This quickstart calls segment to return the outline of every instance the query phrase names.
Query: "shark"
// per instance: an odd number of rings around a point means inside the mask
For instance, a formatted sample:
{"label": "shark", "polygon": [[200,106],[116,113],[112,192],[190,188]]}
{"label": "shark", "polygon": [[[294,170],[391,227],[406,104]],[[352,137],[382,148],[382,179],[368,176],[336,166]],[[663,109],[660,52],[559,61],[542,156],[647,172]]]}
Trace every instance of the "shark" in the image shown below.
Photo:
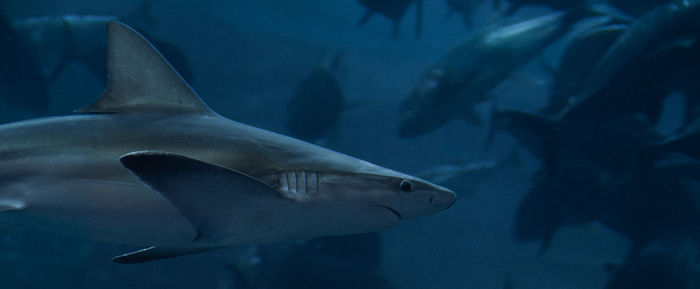
{"label": "shark", "polygon": [[5,227],[22,226],[89,240],[144,248],[112,258],[116,263],[139,263],[198,253],[231,246],[261,244],[316,237],[371,232],[394,226],[401,220],[425,216],[447,209],[457,198],[451,190],[414,177],[296,139],[227,119],[211,110],[154,47],[134,29],[118,21],[107,23],[108,46],[107,53],[108,81],[104,93],[93,103],[71,115],[27,120],[0,126],[0,225]]}

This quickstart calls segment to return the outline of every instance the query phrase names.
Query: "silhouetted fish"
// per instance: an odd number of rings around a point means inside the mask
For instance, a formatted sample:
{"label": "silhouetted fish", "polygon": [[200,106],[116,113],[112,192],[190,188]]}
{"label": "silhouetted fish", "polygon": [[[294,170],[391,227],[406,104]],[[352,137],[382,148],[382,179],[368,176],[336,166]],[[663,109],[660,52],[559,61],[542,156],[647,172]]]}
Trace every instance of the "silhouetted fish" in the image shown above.
{"label": "silhouetted fish", "polygon": [[341,114],[344,108],[344,98],[343,93],[338,83],[329,68],[321,67],[313,71],[300,82],[293,96],[288,103],[287,107],[289,114],[287,121],[287,129],[294,136],[312,142],[325,138],[330,137],[337,129]]}
{"label": "silhouetted fish", "polygon": [[499,83],[510,76],[513,71],[539,53],[545,47],[567,32],[572,24],[581,16],[580,11],[567,13],[557,12],[514,24],[485,29],[455,47],[431,66],[413,90],[410,96],[402,102],[400,113],[399,136],[404,137],[413,137],[427,134],[444,125],[453,119],[462,118],[474,124],[481,124],[481,119],[474,111],[474,106],[488,99],[487,93]]}

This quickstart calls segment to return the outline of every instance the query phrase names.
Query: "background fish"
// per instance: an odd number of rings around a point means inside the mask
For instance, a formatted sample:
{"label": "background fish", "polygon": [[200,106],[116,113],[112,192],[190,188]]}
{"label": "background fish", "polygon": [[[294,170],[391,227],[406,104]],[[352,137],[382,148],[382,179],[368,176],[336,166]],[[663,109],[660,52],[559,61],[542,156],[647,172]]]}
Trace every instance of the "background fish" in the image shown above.
{"label": "background fish", "polygon": [[312,71],[304,78],[300,82],[288,104],[288,110],[289,114],[287,124],[288,131],[294,136],[308,141],[313,142],[332,137],[337,131],[342,111],[345,109],[345,99],[341,88],[334,74],[333,70],[337,70],[338,63],[341,56],[339,54],[334,57],[333,64],[324,65]]}

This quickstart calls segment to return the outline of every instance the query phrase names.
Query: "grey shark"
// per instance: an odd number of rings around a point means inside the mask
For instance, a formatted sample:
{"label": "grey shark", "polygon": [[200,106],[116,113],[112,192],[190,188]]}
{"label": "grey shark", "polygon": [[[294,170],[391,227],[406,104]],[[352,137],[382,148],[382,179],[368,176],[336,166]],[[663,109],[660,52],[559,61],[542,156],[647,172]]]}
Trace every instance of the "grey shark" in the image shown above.
{"label": "grey shark", "polygon": [[32,227],[70,236],[103,242],[147,247],[112,259],[119,263],[138,263],[196,253],[229,246],[269,243],[311,237],[369,232],[396,225],[400,220],[424,216],[449,208],[456,198],[450,190],[413,177],[308,143],[226,119],[209,109],[152,45],[127,25],[113,21],[108,24],[108,88],[95,103],[77,111],[76,115],[31,120],[0,126],[0,224]]}

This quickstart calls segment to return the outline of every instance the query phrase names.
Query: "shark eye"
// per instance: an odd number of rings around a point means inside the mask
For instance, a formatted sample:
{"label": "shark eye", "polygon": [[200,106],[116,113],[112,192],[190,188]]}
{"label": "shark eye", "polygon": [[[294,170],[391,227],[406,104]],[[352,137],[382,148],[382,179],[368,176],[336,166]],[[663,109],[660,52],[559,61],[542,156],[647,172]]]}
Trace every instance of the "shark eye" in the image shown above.
{"label": "shark eye", "polygon": [[400,186],[402,191],[405,192],[409,192],[411,191],[413,186],[412,185],[410,181],[406,179],[405,179],[401,181]]}

